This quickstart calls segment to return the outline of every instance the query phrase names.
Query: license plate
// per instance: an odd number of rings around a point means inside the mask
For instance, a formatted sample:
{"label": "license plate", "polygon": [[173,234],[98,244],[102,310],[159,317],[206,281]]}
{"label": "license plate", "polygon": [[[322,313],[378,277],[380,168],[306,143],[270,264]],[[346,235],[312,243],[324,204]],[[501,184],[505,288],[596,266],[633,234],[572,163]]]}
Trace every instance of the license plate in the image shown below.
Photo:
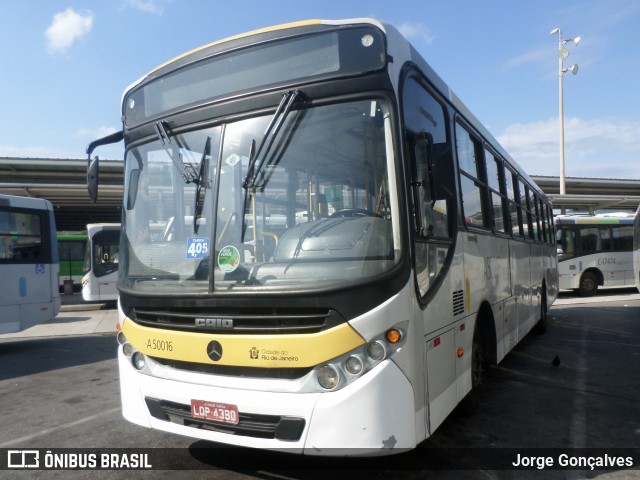
{"label": "license plate", "polygon": [[239,423],[238,409],[236,405],[213,402],[198,400],[191,400],[191,414],[193,418],[204,419],[235,425]]}

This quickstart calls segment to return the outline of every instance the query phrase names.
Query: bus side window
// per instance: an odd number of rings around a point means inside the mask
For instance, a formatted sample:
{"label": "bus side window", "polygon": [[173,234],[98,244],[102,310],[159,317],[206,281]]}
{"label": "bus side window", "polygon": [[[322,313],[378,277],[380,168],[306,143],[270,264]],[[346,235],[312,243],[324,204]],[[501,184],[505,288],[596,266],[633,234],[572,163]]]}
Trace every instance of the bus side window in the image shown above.
{"label": "bus side window", "polygon": [[485,158],[485,164],[487,172],[487,182],[489,189],[490,210],[492,211],[492,227],[496,232],[506,233],[507,219],[504,217],[508,207],[508,202],[506,199],[504,184],[504,177],[502,161],[494,156],[492,152],[485,148],[484,152]]}
{"label": "bus side window", "polygon": [[622,226],[620,227],[612,227],[612,249],[616,251],[633,251],[633,226]]}
{"label": "bus side window", "polygon": [[435,156],[432,136],[424,132],[416,137],[408,133],[407,140],[412,150],[412,158],[413,172],[411,184],[415,209],[415,231],[418,236],[426,238],[450,238],[449,218],[447,212],[451,210],[447,203],[453,198],[446,186],[446,180],[442,180],[442,175],[438,175],[434,160]]}
{"label": "bus side window", "polygon": [[600,229],[601,246],[601,250],[604,251],[610,251],[612,248],[612,241],[611,230],[609,227],[605,227]]}
{"label": "bus side window", "polygon": [[522,237],[524,233],[522,222],[522,211],[520,207],[520,200],[517,191],[518,182],[516,173],[507,168],[505,172],[507,192],[510,207],[509,209],[511,229],[512,236],[517,237]]}
{"label": "bus side window", "polygon": [[595,227],[591,227],[587,228],[582,228],[580,231],[580,251],[582,254],[593,253],[602,250],[600,232],[599,228]]}
{"label": "bus side window", "polygon": [[482,177],[484,169],[482,152],[479,140],[461,124],[456,123],[456,146],[459,168],[464,222],[468,225],[476,227],[486,228],[490,226],[488,207],[486,199],[486,186]]}

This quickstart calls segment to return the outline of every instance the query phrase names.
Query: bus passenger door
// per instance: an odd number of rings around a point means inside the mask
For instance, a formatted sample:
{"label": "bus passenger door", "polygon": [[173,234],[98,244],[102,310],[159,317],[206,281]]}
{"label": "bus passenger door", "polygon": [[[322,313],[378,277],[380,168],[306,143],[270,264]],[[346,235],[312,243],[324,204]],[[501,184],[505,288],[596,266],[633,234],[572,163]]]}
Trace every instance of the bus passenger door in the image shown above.
{"label": "bus passenger door", "polygon": [[417,294],[422,310],[423,330],[425,337],[425,394],[428,413],[427,430],[432,433],[457,404],[456,362],[454,330],[450,327],[453,321],[452,290],[462,291],[463,272],[461,253],[458,257],[459,262],[454,261],[455,237],[455,189],[451,141],[446,126],[445,111],[441,103],[417,74],[409,73],[403,88],[403,102],[406,170],[410,176],[406,184],[411,212],[413,247],[413,262]]}

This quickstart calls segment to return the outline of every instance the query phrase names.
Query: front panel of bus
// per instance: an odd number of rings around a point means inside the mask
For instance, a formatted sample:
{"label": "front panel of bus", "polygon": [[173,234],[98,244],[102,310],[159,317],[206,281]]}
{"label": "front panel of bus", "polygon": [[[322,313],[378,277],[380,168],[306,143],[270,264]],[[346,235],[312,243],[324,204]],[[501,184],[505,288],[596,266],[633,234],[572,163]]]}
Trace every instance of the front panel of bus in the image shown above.
{"label": "front panel of bus", "polygon": [[[410,329],[407,306],[414,290],[408,286],[410,267],[398,179],[397,112],[393,87],[386,72],[385,37],[373,25],[337,29],[315,25],[296,29],[291,39],[273,41],[283,33],[258,35],[252,47],[232,54],[216,53],[163,76],[162,70],[128,94],[124,100],[126,154],[123,241],[120,253],[119,289],[126,343],[120,358],[125,417],[158,428],[225,442],[268,448],[319,449],[358,447],[369,449],[415,446],[415,391],[394,360],[401,355]],[[339,439],[326,428],[337,416],[342,419]],[[241,89],[231,101],[215,94],[221,89]],[[270,80],[274,87],[256,89],[252,83]],[[182,109],[181,102],[190,100],[193,106]],[[407,408],[397,409],[398,397]]]}

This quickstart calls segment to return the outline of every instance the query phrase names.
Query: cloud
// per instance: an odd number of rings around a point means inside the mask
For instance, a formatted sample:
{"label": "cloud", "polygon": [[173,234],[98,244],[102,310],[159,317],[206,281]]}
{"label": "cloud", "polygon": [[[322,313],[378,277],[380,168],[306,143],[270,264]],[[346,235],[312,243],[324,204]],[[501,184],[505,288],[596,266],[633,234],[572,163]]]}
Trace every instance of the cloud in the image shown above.
{"label": "cloud", "polygon": [[418,40],[423,42],[429,46],[433,44],[435,37],[431,33],[430,29],[424,25],[416,23],[409,22],[405,22],[398,25],[397,27],[401,34],[410,40]]}
{"label": "cloud", "polygon": [[131,8],[147,13],[151,13],[159,15],[162,15],[164,11],[163,1],[159,0],[125,0],[125,4]]}
{"label": "cloud", "polygon": [[[640,170],[640,122],[612,118],[588,120],[573,117],[565,119],[564,129],[565,137],[565,174],[572,177],[637,178]],[[516,124],[508,126],[497,138],[514,159],[530,174],[539,175],[559,175],[559,129],[558,118],[526,124]]]}
{"label": "cloud", "polygon": [[52,23],[46,30],[45,35],[47,42],[47,49],[52,54],[59,53],[63,53],[69,49],[75,41],[91,32],[94,18],[93,13],[89,11],[78,13],[71,8],[67,8],[64,12],[61,12],[54,15]]}

